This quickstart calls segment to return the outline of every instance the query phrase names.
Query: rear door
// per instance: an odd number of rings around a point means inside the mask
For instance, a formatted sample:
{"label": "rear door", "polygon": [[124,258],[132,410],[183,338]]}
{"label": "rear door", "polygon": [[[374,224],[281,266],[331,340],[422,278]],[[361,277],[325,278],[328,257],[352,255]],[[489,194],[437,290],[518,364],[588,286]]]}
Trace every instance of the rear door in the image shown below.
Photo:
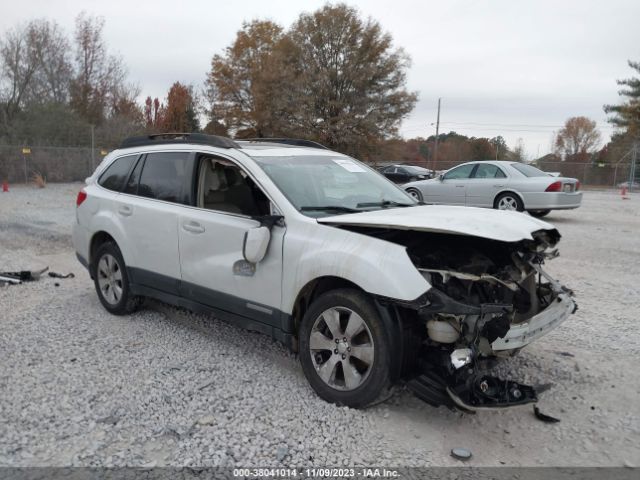
{"label": "rear door", "polygon": [[271,226],[271,238],[266,255],[258,264],[251,264],[243,258],[243,245],[246,231],[261,226],[259,218],[276,212],[273,205],[249,174],[234,162],[228,159],[202,154],[197,158],[196,200],[193,206],[180,212],[178,223],[178,233],[182,275],[182,295],[197,302],[237,315],[259,321],[268,326],[283,327],[281,314],[282,252],[285,231],[284,224]]}
{"label": "rear door", "polygon": [[487,207],[493,207],[494,200],[498,194],[507,185],[508,179],[503,170],[497,165],[490,163],[479,163],[472,176],[466,183],[466,205],[470,206]]}
{"label": "rear door", "polygon": [[166,293],[178,295],[181,275],[178,244],[178,217],[185,204],[191,203],[191,179],[193,175],[193,155],[187,152],[174,151],[148,153],[138,161],[123,191],[115,201],[115,215],[122,225],[128,237],[131,258],[128,263],[132,283],[144,285]]}

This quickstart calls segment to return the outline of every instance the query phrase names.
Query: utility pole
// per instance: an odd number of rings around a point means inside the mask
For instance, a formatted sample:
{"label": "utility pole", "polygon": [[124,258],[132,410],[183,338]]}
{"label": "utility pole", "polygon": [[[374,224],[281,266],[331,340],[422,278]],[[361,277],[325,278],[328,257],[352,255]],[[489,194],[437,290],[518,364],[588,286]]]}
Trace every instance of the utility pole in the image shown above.
{"label": "utility pole", "polygon": [[94,154],[95,144],[95,138],[94,133],[95,127],[92,123],[91,128],[91,170],[89,173],[90,176],[91,174],[95,168]]}
{"label": "utility pole", "polygon": [[438,101],[437,119],[436,126],[436,133],[434,149],[433,162],[433,168],[434,174],[437,169],[437,164],[438,144],[439,128],[440,118],[441,98],[439,98]]}
{"label": "utility pole", "polygon": [[628,187],[629,185],[629,191],[631,191],[634,186],[635,178],[636,165],[638,150],[638,141],[634,142],[632,158],[630,169]]}

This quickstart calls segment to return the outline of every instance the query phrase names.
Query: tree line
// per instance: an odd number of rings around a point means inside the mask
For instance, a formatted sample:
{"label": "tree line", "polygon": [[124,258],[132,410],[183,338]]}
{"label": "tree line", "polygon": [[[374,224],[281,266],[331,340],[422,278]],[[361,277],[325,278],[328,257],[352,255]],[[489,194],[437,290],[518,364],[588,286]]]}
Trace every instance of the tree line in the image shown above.
{"label": "tree line", "polygon": [[[376,20],[362,17],[357,10],[344,4],[327,5],[311,13],[302,13],[288,29],[272,21],[254,20],[243,24],[231,44],[213,57],[202,88],[175,81],[163,99],[147,97],[140,104],[141,88],[130,80],[123,58],[110,52],[104,39],[104,19],[84,13],[77,16],[73,33],[69,36],[54,20],[36,19],[7,31],[0,40],[0,143],[9,144],[87,146],[93,129],[98,147],[116,147],[123,137],[135,134],[169,132],[202,132],[241,138],[266,137],[293,137],[314,140],[342,152],[373,161],[411,161],[428,164],[435,152],[435,136],[405,140],[398,135],[401,122],[414,108],[419,94],[408,90],[405,80],[412,61],[403,49],[394,45],[392,37]],[[592,158],[594,153],[606,157],[638,135],[640,120],[640,78],[620,80],[622,103],[605,107],[618,131],[609,144],[599,151],[600,137],[594,122],[583,117],[570,118],[556,136],[553,149],[562,158]],[[455,162],[479,159],[525,159],[524,146],[520,141],[510,149],[502,137],[478,138],[451,132],[438,135],[438,161]],[[628,62],[633,69],[640,73],[640,62]]]}

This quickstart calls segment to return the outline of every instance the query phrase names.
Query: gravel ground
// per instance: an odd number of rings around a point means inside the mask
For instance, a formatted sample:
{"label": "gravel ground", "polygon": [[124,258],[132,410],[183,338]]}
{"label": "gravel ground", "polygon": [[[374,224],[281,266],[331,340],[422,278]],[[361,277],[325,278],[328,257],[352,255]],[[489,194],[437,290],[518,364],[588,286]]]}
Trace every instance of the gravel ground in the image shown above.
{"label": "gravel ground", "polygon": [[490,466],[621,466],[640,465],[640,335],[638,325],[640,289],[640,195],[623,202],[615,192],[586,192],[582,209],[552,214],[547,218],[562,231],[561,257],[549,263],[551,273],[575,290],[580,310],[559,328],[496,368],[505,376],[536,385],[548,385],[538,405],[543,412],[562,418],[558,424],[544,424],[535,418],[530,407],[468,415],[430,407],[399,387],[388,401],[365,410],[336,407],[317,398],[308,385],[295,357],[269,338],[153,301],[131,317],[110,316],[100,305],[87,272],[76,262],[69,233],[74,220],[74,200],[80,184],[52,184],[43,190],[13,186],[10,193],[0,193],[0,270],[34,269],[46,265],[60,273],[75,272],[76,278],[61,280],[46,277],[38,282],[0,288],[0,465],[22,466],[75,465],[98,466],[215,466],[372,465],[417,466],[460,464],[448,455],[452,447],[468,447],[474,455],[467,465]]}

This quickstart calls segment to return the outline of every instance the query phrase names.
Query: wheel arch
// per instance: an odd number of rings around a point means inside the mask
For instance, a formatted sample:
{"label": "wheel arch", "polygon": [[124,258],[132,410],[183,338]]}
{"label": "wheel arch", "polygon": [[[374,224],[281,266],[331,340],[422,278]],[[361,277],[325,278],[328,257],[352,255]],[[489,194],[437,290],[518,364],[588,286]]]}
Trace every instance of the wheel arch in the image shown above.
{"label": "wheel arch", "polygon": [[382,320],[393,351],[400,352],[397,356],[391,356],[391,366],[390,371],[392,380],[397,380],[401,375],[406,362],[404,345],[405,343],[402,317],[397,307],[388,301],[368,292],[350,280],[335,276],[322,276],[309,281],[299,292],[293,307],[292,318],[295,338],[292,344],[298,354],[299,330],[300,324],[309,307],[315,299],[323,294],[334,290],[345,289],[357,290],[370,298],[373,306],[378,312]]}
{"label": "wheel arch", "polygon": [[89,257],[88,261],[90,266],[95,258],[95,253],[101,244],[111,241],[117,245],[117,243],[113,236],[104,230],[101,230],[94,233],[90,240]]}
{"label": "wheel arch", "polygon": [[301,321],[312,302],[322,294],[332,290],[342,289],[346,288],[353,289],[366,293],[368,293],[354,282],[338,276],[322,276],[311,280],[304,285],[300,290],[293,304],[292,317],[294,334],[298,337],[299,326]]}
{"label": "wheel arch", "polygon": [[499,197],[505,194],[512,194],[518,197],[522,203],[524,211],[525,209],[526,211],[526,207],[523,195],[517,191],[513,189],[505,188],[497,193],[494,198],[493,203],[493,208],[496,208],[497,204],[497,201]]}

